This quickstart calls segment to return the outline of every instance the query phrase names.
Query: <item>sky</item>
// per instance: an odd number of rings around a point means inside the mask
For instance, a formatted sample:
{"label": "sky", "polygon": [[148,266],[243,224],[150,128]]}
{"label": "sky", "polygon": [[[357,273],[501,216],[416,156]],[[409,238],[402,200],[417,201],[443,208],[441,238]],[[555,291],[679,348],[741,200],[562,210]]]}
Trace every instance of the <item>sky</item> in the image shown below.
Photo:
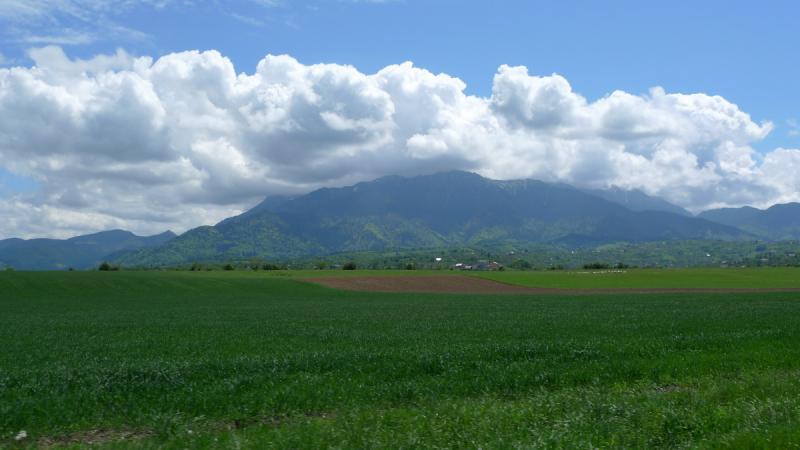
{"label": "sky", "polygon": [[761,208],[800,200],[800,35],[795,24],[800,7],[797,1],[581,1],[541,2],[421,0],[245,0],[225,2],[210,0],[0,0],[0,238],[60,238],[117,228],[147,236],[170,229],[178,233],[240,213],[269,195],[302,194],[318,188],[344,186],[388,175],[416,176],[447,170],[469,170],[494,179],[532,178],[584,187],[639,189],[697,213],[711,208],[749,206]]}

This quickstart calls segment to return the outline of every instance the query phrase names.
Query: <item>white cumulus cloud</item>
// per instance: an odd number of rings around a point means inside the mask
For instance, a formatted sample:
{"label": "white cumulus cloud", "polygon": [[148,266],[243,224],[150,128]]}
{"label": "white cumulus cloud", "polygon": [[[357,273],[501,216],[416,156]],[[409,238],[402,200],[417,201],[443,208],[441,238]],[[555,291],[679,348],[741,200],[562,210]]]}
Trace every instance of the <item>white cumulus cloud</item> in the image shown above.
{"label": "white cumulus cloud", "polygon": [[174,53],[158,59],[132,57],[123,51],[86,60],[69,59],[60,48],[52,46],[30,50],[35,66],[0,70],[0,167],[37,181],[41,191],[17,193],[0,200],[0,237],[67,236],[112,228],[125,228],[144,235],[170,229],[179,232],[233,215],[269,194],[301,193],[324,186],[340,186],[392,174],[413,175],[453,169],[470,170],[495,179],[535,178],[593,188],[619,186],[655,194],[695,212],[712,207],[769,204],[800,200],[800,150],[778,149],[763,156],[750,147],[773,130],[772,123],[757,124],[734,104],[718,96],[670,94],[654,87],[646,97],[618,91],[592,103],[573,91],[568,81],[559,75],[531,76],[525,67],[501,66],[494,76],[491,98],[466,96],[464,82],[446,74],[435,74],[407,63],[391,66],[367,75],[350,66],[331,64],[304,65],[289,56],[266,56],[251,74],[237,73],[231,61],[215,51]]}

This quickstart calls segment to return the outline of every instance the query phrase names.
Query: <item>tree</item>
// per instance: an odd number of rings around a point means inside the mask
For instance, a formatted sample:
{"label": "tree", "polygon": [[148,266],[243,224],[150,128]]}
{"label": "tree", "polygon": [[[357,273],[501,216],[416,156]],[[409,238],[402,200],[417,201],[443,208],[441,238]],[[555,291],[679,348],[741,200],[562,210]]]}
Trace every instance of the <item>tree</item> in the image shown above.
{"label": "tree", "polygon": [[355,270],[357,265],[354,261],[347,261],[342,267],[343,270]]}
{"label": "tree", "polygon": [[327,263],[324,261],[317,261],[315,264],[316,269],[321,270],[325,269],[327,267]]}
{"label": "tree", "polygon": [[513,262],[512,262],[510,266],[515,269],[523,270],[530,269],[532,268],[532,264],[528,261],[526,260],[520,259]]}
{"label": "tree", "polygon": [[232,264],[230,263],[228,263],[223,266],[223,270],[230,271],[234,270],[234,268]]}
{"label": "tree", "polygon": [[108,271],[112,270],[112,266],[106,261],[105,261],[98,266],[98,270],[104,271]]}
{"label": "tree", "polygon": [[252,270],[257,270],[259,269],[262,262],[262,258],[259,256],[254,256],[250,259],[249,266]]}

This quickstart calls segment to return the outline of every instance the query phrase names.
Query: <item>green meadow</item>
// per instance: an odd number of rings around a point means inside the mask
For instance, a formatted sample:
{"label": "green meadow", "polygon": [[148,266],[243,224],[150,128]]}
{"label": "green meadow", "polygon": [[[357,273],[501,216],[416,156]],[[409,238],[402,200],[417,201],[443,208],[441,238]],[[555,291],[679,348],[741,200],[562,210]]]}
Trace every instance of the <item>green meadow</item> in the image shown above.
{"label": "green meadow", "polygon": [[[123,448],[793,448],[800,444],[800,292],[532,296],[375,293],[340,291],[301,281],[296,277],[382,274],[372,271],[94,272],[0,272],[0,448],[45,446]],[[800,287],[800,268],[773,268],[542,272],[486,272],[478,275],[516,284],[546,287],[593,288],[698,287],[760,288]],[[401,277],[421,272],[389,271]]]}
{"label": "green meadow", "polygon": [[[253,278],[275,277],[280,278],[305,278],[339,276],[400,276],[435,275],[476,276],[516,285],[549,288],[584,289],[695,288],[724,289],[800,288],[800,267],[764,267],[762,268],[686,268],[664,269],[623,269],[531,271],[469,271],[447,270],[298,270],[214,272],[205,272],[206,276]],[[179,276],[195,276],[182,270],[174,273]]]}
{"label": "green meadow", "polygon": [[687,268],[665,269],[616,269],[522,272],[472,272],[477,276],[517,285],[553,288],[592,289],[643,288],[698,288],[721,289],[800,288],[800,268],[792,267],[767,267],[763,268]]}

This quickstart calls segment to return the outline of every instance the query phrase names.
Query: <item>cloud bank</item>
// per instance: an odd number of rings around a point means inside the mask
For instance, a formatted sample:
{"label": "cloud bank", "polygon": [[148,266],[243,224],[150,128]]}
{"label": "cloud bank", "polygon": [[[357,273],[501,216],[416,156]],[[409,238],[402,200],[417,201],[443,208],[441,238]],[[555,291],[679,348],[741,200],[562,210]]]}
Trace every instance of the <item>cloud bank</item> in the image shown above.
{"label": "cloud bank", "polygon": [[592,188],[619,187],[644,190],[695,212],[714,207],[752,205],[759,207],[800,200],[800,151],[780,148],[762,156],[749,146],[772,131],[772,123],[756,124],[734,104],[717,96],[669,94],[656,87],[643,97],[618,91],[591,103],[575,92],[563,76],[531,76],[525,67],[501,66],[495,75],[490,99],[466,95],[463,81],[445,74],[436,75],[407,63],[389,66],[374,74],[364,74],[352,67],[332,64],[304,65],[289,56],[266,56],[251,75],[237,74],[231,62],[216,51],[172,53],[155,61],[148,57],[134,58],[123,51],[86,60],[70,60],[58,46],[30,50],[35,66],[0,70],[0,167],[37,181],[42,190],[0,196],[0,237],[68,236],[118,227],[146,235],[170,229],[179,232],[233,215],[269,194],[303,193],[323,186],[341,186],[392,174],[409,176],[456,169],[473,171],[494,179],[534,178]]}

